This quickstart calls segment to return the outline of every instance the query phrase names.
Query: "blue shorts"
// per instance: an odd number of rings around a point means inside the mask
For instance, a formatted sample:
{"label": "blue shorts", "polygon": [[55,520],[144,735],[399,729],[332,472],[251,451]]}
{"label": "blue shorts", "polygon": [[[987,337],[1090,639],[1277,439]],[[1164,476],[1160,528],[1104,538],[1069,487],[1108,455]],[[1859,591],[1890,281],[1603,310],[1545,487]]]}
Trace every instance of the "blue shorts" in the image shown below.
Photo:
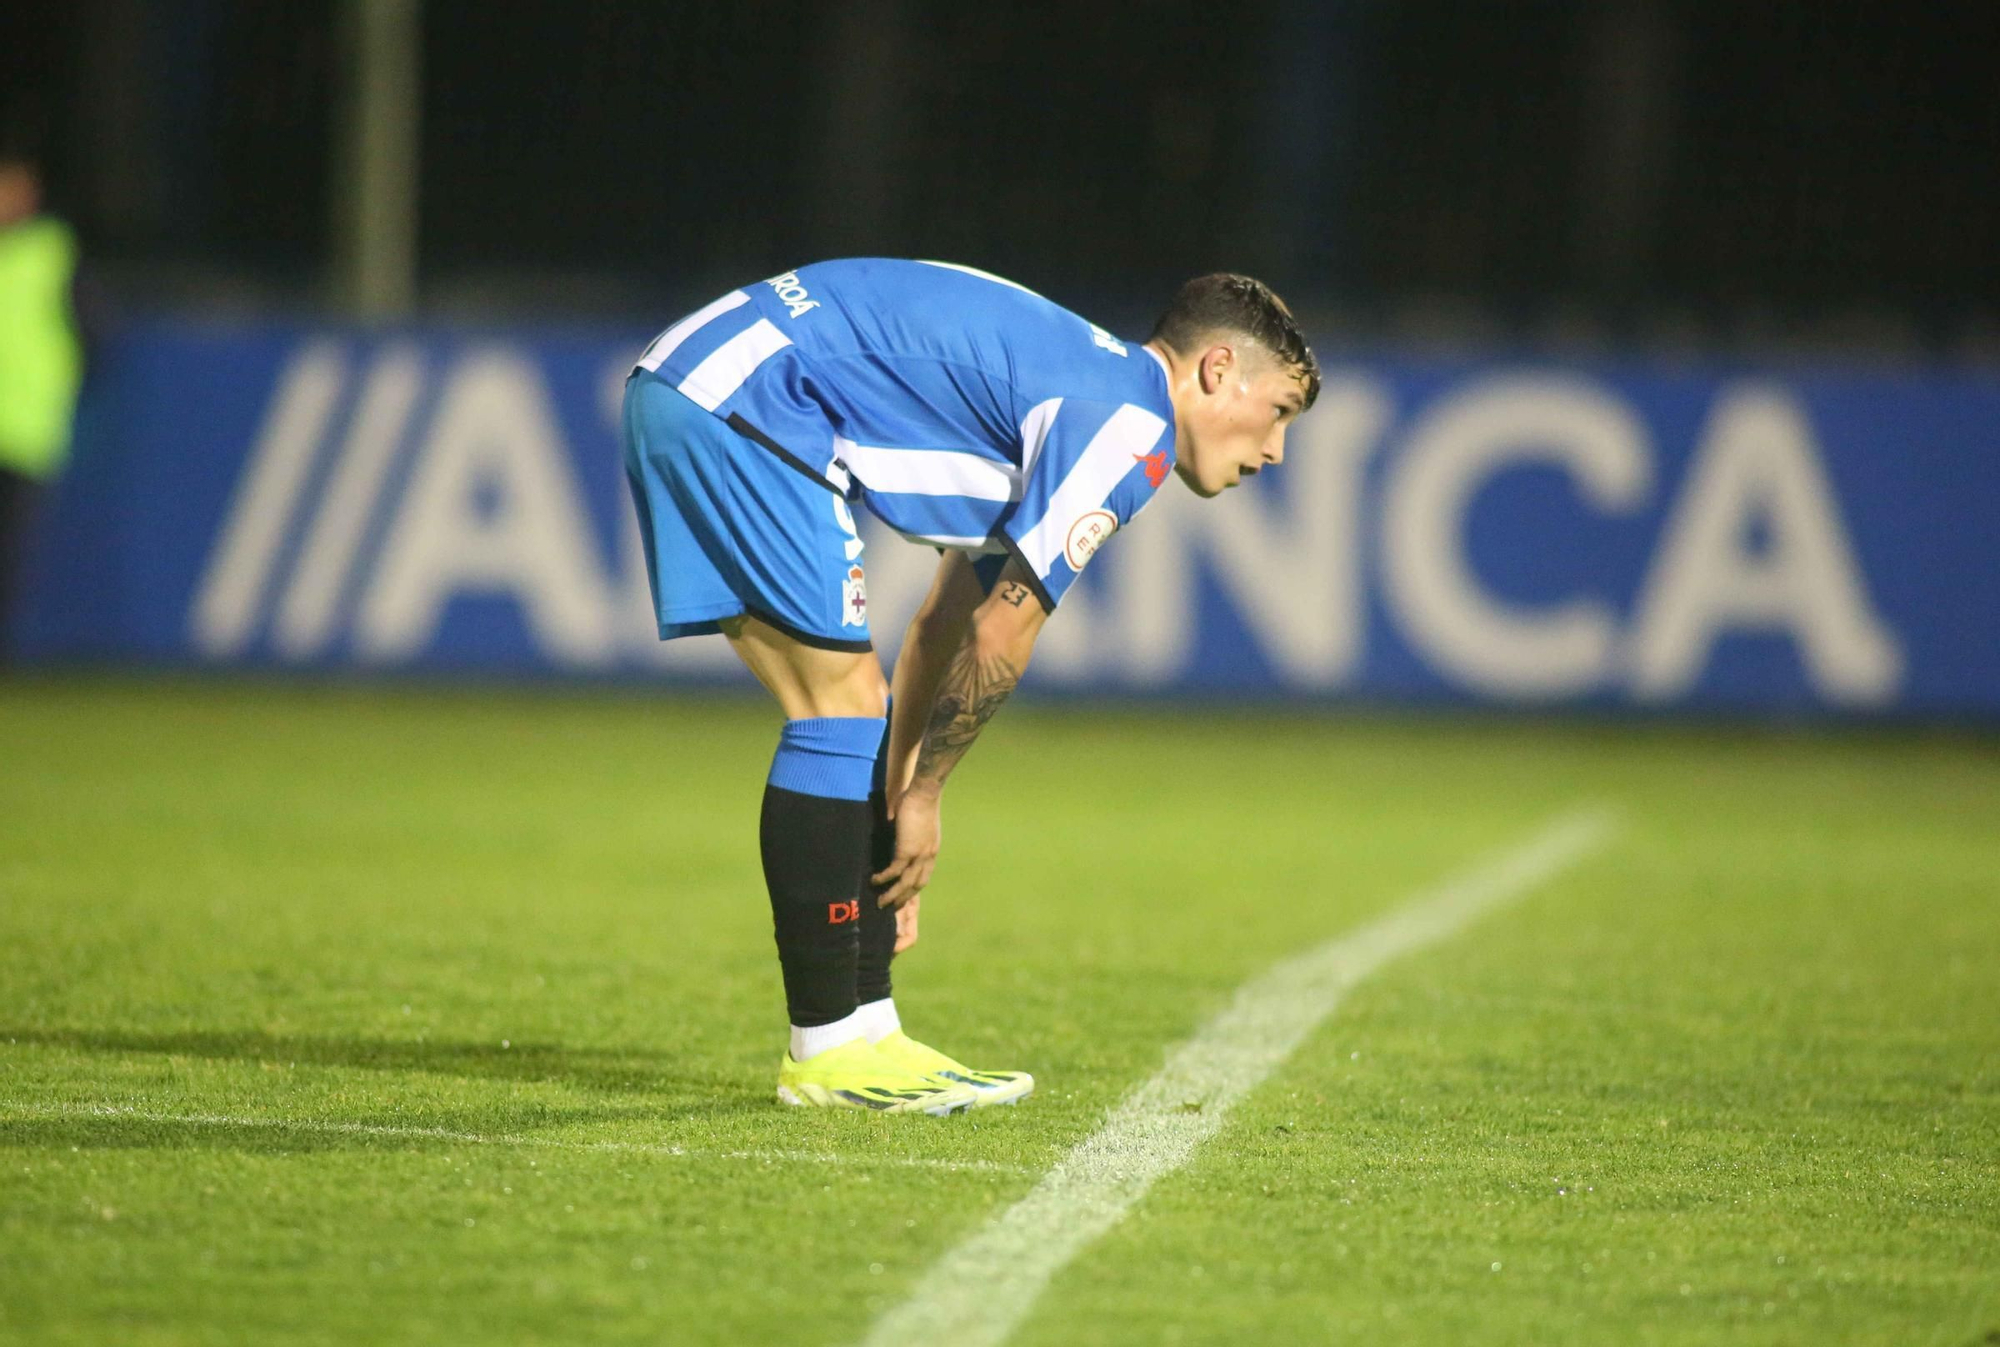
{"label": "blue shorts", "polygon": [[860,541],[846,499],[764,446],[747,438],[651,372],[640,370],[628,380],[624,398],[623,443],[625,469],[637,512],[660,635],[663,639],[718,632],[723,619],[749,614],[810,646],[845,651],[871,650]]}

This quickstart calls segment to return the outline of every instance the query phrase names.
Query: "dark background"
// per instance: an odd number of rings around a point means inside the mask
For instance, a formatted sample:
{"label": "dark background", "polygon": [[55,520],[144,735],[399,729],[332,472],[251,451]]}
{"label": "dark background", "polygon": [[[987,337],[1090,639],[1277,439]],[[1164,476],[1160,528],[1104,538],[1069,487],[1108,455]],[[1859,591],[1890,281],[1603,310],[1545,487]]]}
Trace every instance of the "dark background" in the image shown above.
{"label": "dark background", "polygon": [[[1263,274],[1323,325],[1369,338],[1768,348],[1787,344],[1991,359],[2000,344],[2000,4],[1837,0],[1799,5],[1738,0],[1348,0],[1239,6],[855,3],[426,0],[423,8],[420,299],[434,315],[613,314],[655,322],[723,287],[823,256],[870,252],[942,257],[992,269],[1135,327],[1185,275],[1225,267]],[[331,303],[345,8],[332,0],[13,0],[0,19],[0,75],[11,125],[41,141],[54,205],[80,227],[93,266],[123,302],[289,310]]]}

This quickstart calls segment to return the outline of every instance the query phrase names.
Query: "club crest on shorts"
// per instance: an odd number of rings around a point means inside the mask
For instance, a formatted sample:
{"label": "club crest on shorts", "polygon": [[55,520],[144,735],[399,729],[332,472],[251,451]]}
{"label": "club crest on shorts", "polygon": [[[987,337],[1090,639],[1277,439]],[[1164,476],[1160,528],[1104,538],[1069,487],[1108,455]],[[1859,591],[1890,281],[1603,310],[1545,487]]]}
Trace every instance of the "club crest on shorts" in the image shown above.
{"label": "club crest on shorts", "polygon": [[842,625],[859,627],[867,625],[867,599],[864,570],[858,565],[849,566],[842,588]]}
{"label": "club crest on shorts", "polygon": [[1064,555],[1073,571],[1080,572],[1104,540],[1117,530],[1118,522],[1115,515],[1104,509],[1094,509],[1080,516],[1069,528],[1064,547]]}

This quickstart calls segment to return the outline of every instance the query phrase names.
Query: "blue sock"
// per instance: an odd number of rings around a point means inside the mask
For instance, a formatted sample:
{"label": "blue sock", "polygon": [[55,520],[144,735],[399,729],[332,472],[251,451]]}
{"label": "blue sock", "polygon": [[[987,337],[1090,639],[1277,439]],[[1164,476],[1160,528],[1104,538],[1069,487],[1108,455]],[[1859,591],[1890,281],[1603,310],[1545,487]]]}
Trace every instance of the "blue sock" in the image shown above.
{"label": "blue sock", "polygon": [[879,751],[886,733],[887,719],[868,717],[825,717],[787,721],[767,779],[770,785],[802,794],[854,801],[867,801]]}

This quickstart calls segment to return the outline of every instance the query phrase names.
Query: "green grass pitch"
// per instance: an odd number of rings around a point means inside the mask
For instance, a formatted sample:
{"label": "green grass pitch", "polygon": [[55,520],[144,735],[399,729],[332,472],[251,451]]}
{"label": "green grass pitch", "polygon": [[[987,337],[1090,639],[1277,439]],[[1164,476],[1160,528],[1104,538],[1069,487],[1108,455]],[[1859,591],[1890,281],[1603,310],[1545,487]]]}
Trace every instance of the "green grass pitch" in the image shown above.
{"label": "green grass pitch", "polygon": [[1376,974],[1119,1226],[1056,1277],[1014,1343],[1986,1343],[2000,1330],[2000,751],[1991,741],[1883,732],[1801,735],[1596,725],[1017,706],[1000,717],[954,781],[921,945],[898,964],[899,1002],[912,1031],[979,1065],[1033,1069],[1042,1087],[1025,1106],[946,1120],[784,1111],[771,1098],[784,1024],[755,852],[755,816],[776,715],[745,700],[16,679],[0,696],[0,1341],[43,1343],[853,1343],[938,1254],[1013,1201],[1258,970],[1387,910],[1583,801],[1623,811],[1617,838],[1519,903]]}

